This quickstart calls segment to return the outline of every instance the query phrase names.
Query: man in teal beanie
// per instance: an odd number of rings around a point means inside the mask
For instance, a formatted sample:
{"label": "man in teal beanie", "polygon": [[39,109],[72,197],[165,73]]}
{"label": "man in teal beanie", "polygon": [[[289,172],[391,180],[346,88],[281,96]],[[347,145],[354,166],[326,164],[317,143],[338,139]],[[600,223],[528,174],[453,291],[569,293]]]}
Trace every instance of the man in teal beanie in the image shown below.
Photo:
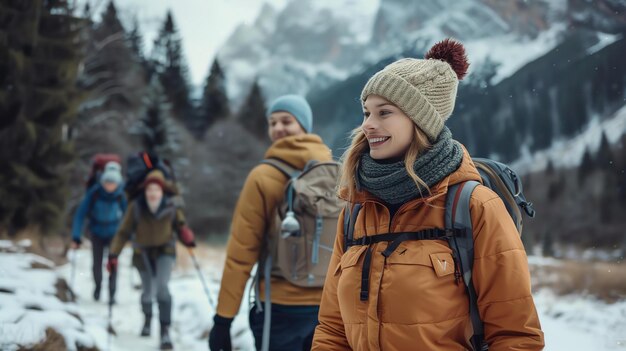
{"label": "man in teal beanie", "polygon": [[284,95],[273,101],[267,111],[268,118],[272,113],[282,111],[288,112],[295,117],[306,133],[311,133],[312,129],[312,111],[310,106],[306,100],[302,96],[296,95]]}

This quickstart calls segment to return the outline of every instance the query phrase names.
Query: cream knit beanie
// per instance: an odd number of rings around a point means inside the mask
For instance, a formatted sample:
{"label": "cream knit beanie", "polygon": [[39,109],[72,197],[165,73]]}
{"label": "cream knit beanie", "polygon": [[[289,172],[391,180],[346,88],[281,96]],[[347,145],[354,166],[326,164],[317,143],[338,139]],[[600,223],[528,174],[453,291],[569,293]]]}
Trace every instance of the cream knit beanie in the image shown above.
{"label": "cream knit beanie", "polygon": [[363,103],[369,95],[378,95],[388,100],[400,108],[432,141],[436,140],[444,125],[454,109],[458,83],[464,76],[469,65],[464,48],[460,43],[446,38],[432,47],[426,54],[424,59],[415,59],[409,58],[401,59],[387,66],[368,80],[360,96]]}

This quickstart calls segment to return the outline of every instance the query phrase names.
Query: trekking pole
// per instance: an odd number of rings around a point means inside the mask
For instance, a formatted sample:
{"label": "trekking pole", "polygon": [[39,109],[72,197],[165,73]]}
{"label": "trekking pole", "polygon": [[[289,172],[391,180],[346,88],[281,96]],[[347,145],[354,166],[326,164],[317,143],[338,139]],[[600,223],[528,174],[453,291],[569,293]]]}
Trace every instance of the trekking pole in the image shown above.
{"label": "trekking pole", "polygon": [[191,247],[188,247],[188,251],[192,259],[195,268],[202,283],[204,290],[205,294],[208,298],[209,304],[212,307],[216,305],[213,302],[213,300],[209,291],[208,286],[204,278],[199,265]]}
{"label": "trekking pole", "polygon": [[132,269],[133,269],[133,264],[131,259],[131,267],[129,277],[130,282],[130,286],[134,288],[134,276],[133,272],[134,273]]}
{"label": "trekking pole", "polygon": [[112,316],[113,306],[115,291],[115,278],[117,267],[113,266],[109,275],[109,292],[108,315],[108,325],[107,330],[108,334],[107,341],[107,350],[111,351],[111,339],[112,335],[117,335],[112,325]]}
{"label": "trekking pole", "polygon": [[70,256],[71,264],[70,287],[71,294],[74,299],[76,298],[76,295],[74,291],[75,274],[76,270],[76,261],[77,249],[72,249],[71,252],[71,258]]}

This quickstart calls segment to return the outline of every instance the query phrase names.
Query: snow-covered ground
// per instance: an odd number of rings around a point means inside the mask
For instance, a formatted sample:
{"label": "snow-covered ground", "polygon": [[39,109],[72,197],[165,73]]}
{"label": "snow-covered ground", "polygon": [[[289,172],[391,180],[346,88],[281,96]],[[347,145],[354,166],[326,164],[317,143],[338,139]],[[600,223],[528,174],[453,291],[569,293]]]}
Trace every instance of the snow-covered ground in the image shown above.
{"label": "snow-covered ground", "polygon": [[[57,295],[57,284],[59,276],[55,271],[54,263],[39,256],[27,253],[0,253],[0,350],[16,350],[19,345],[30,345],[41,341],[45,336],[45,331],[49,326],[62,334],[67,344],[74,345],[78,344],[88,347],[94,346],[94,339],[88,330],[83,329],[84,325],[81,320],[81,311],[80,306],[70,303],[63,303]],[[11,248],[10,242],[0,240],[0,248],[5,250]],[[16,250],[21,251],[30,243],[24,243],[24,245],[14,246]],[[74,350],[75,346],[68,349]]]}
{"label": "snow-covered ground", "polygon": [[[75,350],[78,344],[87,347],[97,346],[100,350],[121,351],[158,350],[158,309],[155,303],[151,337],[142,338],[138,335],[144,322],[140,306],[140,290],[134,288],[140,284],[139,276],[131,266],[132,251],[126,248],[120,256],[116,301],[112,313],[112,326],[116,334],[111,336],[107,333],[108,321],[108,285],[106,269],[103,280],[101,302],[95,302],[92,297],[93,287],[91,268],[92,261],[90,249],[85,247],[76,251],[75,262],[76,269],[73,285],[77,298],[76,302],[63,303],[56,298],[54,285],[59,277],[65,278],[71,286],[72,267],[71,254],[68,264],[53,269],[31,269],[32,261],[52,267],[52,263],[40,257],[25,253],[0,253],[0,350],[15,350],[20,345],[32,345],[44,339],[46,327],[53,327],[65,337],[69,350]],[[173,296],[173,321],[170,333],[176,350],[208,350],[208,333],[212,324],[214,309],[209,303],[203,288],[186,250],[179,248],[176,267],[170,282],[170,290]],[[214,302],[219,288],[219,277],[222,271],[224,254],[217,250],[204,249],[196,253]],[[237,350],[253,350],[253,339],[247,323],[247,308],[242,308],[233,325],[233,347]],[[4,247],[8,247],[7,241],[0,241]],[[242,305],[247,305],[247,295]]]}
{"label": "snow-covered ground", "polygon": [[[70,343],[78,341],[83,345],[96,345],[102,350],[108,350],[106,278],[103,284],[103,298],[99,303],[92,300],[91,255],[88,248],[82,248],[76,254],[76,273],[73,287],[78,296],[76,303],[63,303],[53,296],[53,286],[58,274],[70,281],[71,273],[71,263],[52,270],[30,269],[32,261],[50,265],[47,261],[30,254],[0,253],[0,350],[11,350],[10,344],[18,342],[23,344],[34,343],[43,338],[45,326],[55,326]],[[546,350],[592,350],[603,351],[626,350],[626,300],[610,304],[591,298],[577,295],[557,296],[547,289],[535,293],[535,300],[546,337]],[[214,309],[209,303],[186,250],[178,250],[178,262],[169,285],[174,299],[172,337],[176,350],[207,350],[207,336],[211,326]],[[153,321],[152,336],[148,338],[138,337],[143,321],[139,303],[140,290],[134,288],[139,282],[139,277],[130,265],[131,253],[127,248],[120,257],[120,274],[118,282],[117,302],[113,311],[112,324],[117,334],[111,337],[110,350],[156,350],[158,345],[158,321]],[[202,247],[197,253],[202,269],[213,299],[217,296],[224,255],[223,250]],[[233,346],[239,350],[253,350],[252,335],[247,327],[247,295],[233,327]],[[530,265],[559,264],[556,260],[545,260],[531,257]],[[43,311],[32,310],[33,305],[40,306]],[[72,315],[81,317],[82,323]],[[10,295],[5,290],[16,291]]]}
{"label": "snow-covered ground", "polygon": [[540,319],[545,336],[546,345],[545,350],[553,351],[570,350],[584,350],[605,351],[626,350],[626,300],[612,304],[608,304],[591,298],[585,298],[578,296],[558,296],[547,290],[543,290],[534,294],[535,302],[540,315]]}
{"label": "snow-covered ground", "polygon": [[[212,325],[212,318],[215,312],[214,308],[209,302],[186,249],[179,247],[177,254],[177,263],[169,285],[173,300],[173,318],[171,330],[171,336],[176,350],[208,350],[208,333]],[[140,284],[140,279],[135,269],[131,267],[132,249],[126,248],[119,257],[119,272],[116,296],[116,304],[113,309],[112,324],[117,335],[111,338],[111,351],[134,350],[132,351],[157,350],[159,339],[158,306],[154,304],[154,317],[152,323],[152,332],[150,337],[140,337],[139,333],[143,324],[143,316],[140,305],[141,289],[136,289]],[[91,270],[91,254],[88,249],[77,250],[76,263],[76,279],[73,288],[78,296],[77,302],[89,327],[88,330],[93,334],[100,349],[107,350],[108,344],[108,336],[106,332],[108,313],[108,282],[104,279],[102,289],[102,298],[100,302],[95,302],[92,297],[93,285]],[[217,299],[219,283],[223,265],[224,254],[217,250],[205,250],[196,253],[213,301]],[[233,324],[233,348],[240,350],[252,350],[253,339],[248,327],[246,308],[242,308],[238,317]],[[58,270],[69,282],[71,274],[71,263]],[[247,303],[247,297],[242,305]]]}

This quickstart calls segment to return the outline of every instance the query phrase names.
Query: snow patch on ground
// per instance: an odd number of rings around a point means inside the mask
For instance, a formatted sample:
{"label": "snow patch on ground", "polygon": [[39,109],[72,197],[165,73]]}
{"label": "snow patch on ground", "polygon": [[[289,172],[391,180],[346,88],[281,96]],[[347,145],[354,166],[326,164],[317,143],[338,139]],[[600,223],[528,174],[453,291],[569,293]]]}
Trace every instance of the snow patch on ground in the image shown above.
{"label": "snow patch on ground", "polygon": [[626,301],[617,302],[612,304],[607,304],[590,297],[584,297],[572,295],[566,296],[558,296],[547,290],[542,290],[534,294],[535,303],[540,316],[541,325],[544,332],[546,344],[545,351],[576,350],[586,350],[603,351],[626,350]]}
{"label": "snow patch on ground", "polygon": [[[59,278],[52,262],[33,254],[12,252],[0,252],[0,350],[16,350],[21,346],[33,345],[43,340],[46,328],[52,328],[58,331],[64,337],[69,350],[76,350],[78,345],[92,347],[96,344],[92,335],[84,329],[84,325],[81,319],[81,312],[76,304],[63,302],[57,298],[55,285]],[[9,248],[8,242],[2,242],[2,248]],[[43,268],[31,268],[34,266]]]}

